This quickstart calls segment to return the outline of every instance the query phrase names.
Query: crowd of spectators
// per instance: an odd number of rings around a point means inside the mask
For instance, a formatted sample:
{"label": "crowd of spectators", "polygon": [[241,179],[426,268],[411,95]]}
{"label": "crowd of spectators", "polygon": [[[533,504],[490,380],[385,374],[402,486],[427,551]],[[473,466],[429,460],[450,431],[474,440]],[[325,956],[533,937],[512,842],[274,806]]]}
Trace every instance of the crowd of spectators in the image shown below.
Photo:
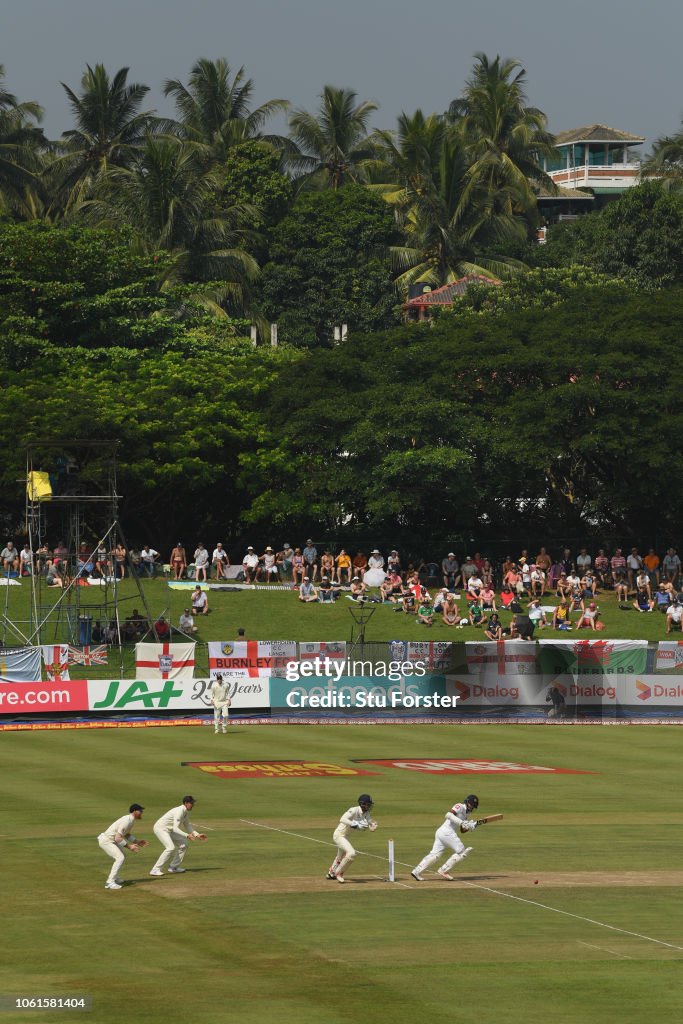
{"label": "crowd of spectators", "polygon": [[[668,633],[681,626],[681,559],[673,546],[661,558],[652,547],[643,557],[635,545],[626,553],[619,546],[610,554],[602,547],[592,555],[585,546],[574,552],[567,547],[553,555],[543,546],[533,558],[527,549],[497,561],[476,552],[460,561],[454,551],[448,551],[441,560],[403,559],[395,548],[385,556],[378,549],[349,551],[315,544],[311,537],[300,548],[285,542],[278,551],[268,544],[260,554],[249,544],[240,563],[233,565],[221,541],[211,551],[199,540],[191,556],[181,541],[176,542],[165,564],[159,552],[148,544],[129,551],[120,541],[112,546],[83,542],[71,553],[61,539],[53,549],[43,543],[34,553],[27,542],[19,549],[8,539],[0,555],[5,576],[43,574],[49,585],[63,586],[66,581],[96,578],[124,578],[129,572],[150,579],[163,570],[176,580],[194,579],[198,584],[229,579],[255,584],[284,584],[293,588],[302,603],[332,603],[343,594],[350,600],[388,603],[428,627],[437,619],[452,627],[468,625],[479,626],[490,640],[546,628],[600,630],[603,626],[596,598],[600,593],[613,592],[620,607],[640,613],[665,613]],[[208,612],[208,597],[199,584],[192,595],[192,607],[184,610],[182,629],[190,634],[196,632],[195,618]],[[508,612],[515,616],[507,627],[503,625],[499,613]]]}

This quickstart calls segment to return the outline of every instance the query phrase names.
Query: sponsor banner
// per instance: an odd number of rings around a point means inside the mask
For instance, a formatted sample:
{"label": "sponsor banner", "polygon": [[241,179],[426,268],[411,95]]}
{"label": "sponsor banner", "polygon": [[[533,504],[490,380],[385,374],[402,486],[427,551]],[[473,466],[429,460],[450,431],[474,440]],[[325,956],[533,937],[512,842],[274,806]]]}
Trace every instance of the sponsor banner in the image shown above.
{"label": "sponsor banner", "polygon": [[321,660],[327,658],[331,661],[346,661],[346,642],[340,642],[300,642],[298,656],[300,662],[307,661],[311,661],[317,658]]}
{"label": "sponsor banner", "polygon": [[445,670],[452,666],[454,645],[449,642],[411,642],[399,640],[391,640],[389,644],[388,656],[390,662],[420,662],[429,670]]}
{"label": "sponsor banner", "polygon": [[416,772],[435,774],[517,774],[526,773],[595,774],[585,771],[527,764],[523,763],[481,760],[449,759],[423,759],[399,760],[361,759],[359,763],[398,768]]}
{"label": "sponsor banner", "polygon": [[147,679],[192,679],[194,672],[196,643],[192,642],[186,643],[136,643],[136,673]]}
{"label": "sponsor banner", "polygon": [[41,679],[41,647],[0,647],[0,681],[7,682],[30,682]]}
{"label": "sponsor banner", "polygon": [[647,672],[647,640],[567,640],[563,641],[542,639],[538,641],[538,669],[549,677],[568,675],[608,676],[615,675],[632,675]]}
{"label": "sponsor banner", "polygon": [[473,676],[447,676],[448,691],[459,697],[458,708],[465,711],[470,707],[494,707],[509,706],[520,707],[544,704],[550,679],[541,675],[517,675],[496,677],[495,672],[491,675],[482,675],[478,680]]}
{"label": "sponsor banner", "polygon": [[40,679],[32,682],[22,682],[18,684],[0,682],[0,713],[5,714],[81,711],[88,710],[88,684],[84,681],[49,682],[44,683]]}
{"label": "sponsor banner", "polygon": [[43,646],[41,650],[47,678],[50,681],[61,681],[70,679],[69,670],[68,645],[64,644],[62,645]]}
{"label": "sponsor banner", "polygon": [[626,705],[647,705],[683,708],[683,676],[658,674],[629,678],[619,681],[619,703]]}
{"label": "sponsor banner", "polygon": [[683,677],[683,640],[679,641],[659,641],[656,653],[655,670],[668,673],[679,673]]}
{"label": "sponsor banner", "polygon": [[185,766],[192,767],[218,778],[229,779],[260,778],[338,777],[347,778],[351,776],[376,776],[378,773],[357,768],[322,762],[298,760],[287,760],[285,761],[230,761],[208,762],[181,762]]}
{"label": "sponsor banner", "polygon": [[208,643],[210,677],[227,673],[231,678],[240,677],[254,678],[269,677],[277,671],[284,671],[288,663],[297,661],[297,645],[295,641],[219,641]]}
{"label": "sponsor banner", "polygon": [[[210,699],[211,678],[198,678],[186,680],[173,679],[165,680],[151,679],[119,680],[88,680],[88,691],[89,709],[93,711],[110,711],[181,710],[201,712],[213,709]],[[230,679],[231,711],[248,708],[266,708],[270,706],[269,679]]]}
{"label": "sponsor banner", "polygon": [[401,711],[405,709],[433,712],[444,708],[440,698],[448,698],[448,711],[453,711],[457,704],[447,689],[445,676],[434,676],[418,680],[407,676],[391,682],[388,677],[343,676],[338,680],[325,677],[302,678],[296,683],[273,677],[270,682],[271,708],[293,711],[322,709],[342,713],[352,713],[356,711]]}
{"label": "sponsor banner", "polygon": [[535,644],[522,641],[502,640],[486,642],[466,642],[465,647],[468,674],[483,676],[532,675],[537,673]]}
{"label": "sponsor banner", "polygon": [[76,664],[88,667],[94,665],[100,665],[107,664],[108,660],[108,649],[107,645],[92,646],[88,645],[77,647],[68,645],[68,656],[69,664]]}

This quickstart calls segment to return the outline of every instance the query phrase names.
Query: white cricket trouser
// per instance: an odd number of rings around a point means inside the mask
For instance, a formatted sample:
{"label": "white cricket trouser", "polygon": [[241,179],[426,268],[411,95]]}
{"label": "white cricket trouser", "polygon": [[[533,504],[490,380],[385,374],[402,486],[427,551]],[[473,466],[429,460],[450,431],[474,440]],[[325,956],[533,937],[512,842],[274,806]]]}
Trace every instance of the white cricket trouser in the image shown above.
{"label": "white cricket trouser", "polygon": [[334,830],[333,839],[338,848],[336,857],[329,869],[330,873],[343,876],[345,868],[356,858],[356,851],[349,841],[339,830]]}
{"label": "white cricket trouser", "polygon": [[224,732],[226,732],[229,715],[229,704],[222,702],[214,705],[214,724],[216,732],[218,732],[221,725],[221,718],[222,720],[222,728]]}
{"label": "white cricket trouser", "polygon": [[113,841],[106,838],[102,834],[98,839],[98,843],[101,849],[109,856],[113,859],[114,863],[107,879],[107,883],[113,882],[116,878],[126,858],[125,851]]}
{"label": "white cricket trouser", "polygon": [[433,864],[449,849],[454,850],[453,854],[443,865],[441,870],[448,872],[455,864],[462,860],[465,847],[458,835],[449,825],[442,825],[435,833],[434,843],[431,851],[422,860],[414,870],[419,874],[426,870]]}
{"label": "white cricket trouser", "polygon": [[154,826],[154,833],[165,848],[155,864],[152,870],[160,870],[173,854],[173,859],[169,867],[175,868],[181,865],[186,853],[188,842],[185,836],[172,830],[158,828]]}

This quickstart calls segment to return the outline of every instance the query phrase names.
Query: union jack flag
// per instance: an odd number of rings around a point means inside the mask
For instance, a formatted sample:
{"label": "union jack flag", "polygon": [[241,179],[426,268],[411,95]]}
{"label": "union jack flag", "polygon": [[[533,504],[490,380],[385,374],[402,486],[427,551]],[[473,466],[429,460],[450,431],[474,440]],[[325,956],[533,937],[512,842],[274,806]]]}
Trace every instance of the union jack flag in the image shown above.
{"label": "union jack flag", "polygon": [[68,648],[68,658],[69,664],[76,664],[86,666],[107,664],[108,656],[108,649],[107,645],[75,647],[70,645]]}

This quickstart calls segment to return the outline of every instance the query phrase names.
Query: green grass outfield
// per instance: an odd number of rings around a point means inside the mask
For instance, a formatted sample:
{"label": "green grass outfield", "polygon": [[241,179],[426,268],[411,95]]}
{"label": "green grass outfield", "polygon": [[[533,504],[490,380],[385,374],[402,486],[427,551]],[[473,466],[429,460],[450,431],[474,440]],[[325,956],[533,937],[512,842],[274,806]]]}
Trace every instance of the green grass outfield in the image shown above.
{"label": "green grass outfield", "polygon": [[[236,725],[223,737],[204,727],[10,733],[0,735],[0,764],[4,784],[3,847],[3,948],[0,993],[21,995],[91,995],[94,1022],[289,1024],[412,1024],[443,1019],[481,1024],[632,1024],[680,1021],[683,975],[681,731],[673,726],[263,726]],[[221,780],[180,764],[185,761],[301,758],[354,767],[353,758],[445,757],[513,761],[585,771],[593,774],[428,775],[375,765],[376,777]],[[397,885],[383,881],[387,838],[395,838],[398,861],[412,867],[427,851],[448,807],[471,791],[480,795],[480,814],[503,812],[506,818],[473,833],[474,853],[456,870],[458,881],[415,883],[402,865]],[[147,874],[160,848],[152,832],[153,821],[189,791],[198,798],[193,820],[211,828],[209,842],[190,846],[184,875],[153,879]],[[331,836],[338,817],[364,790],[373,794],[379,831],[359,837],[360,855],[349,870],[345,887],[323,879],[332,855]],[[150,839],[150,848],[128,858],[121,891],[104,891],[110,861],[98,848],[95,836],[136,801],[147,807],[137,834]],[[39,1012],[0,1016],[0,1020],[66,1021],[70,1013]]]}
{"label": "green grass outfield", "polygon": [[[245,628],[247,639],[314,641],[349,641],[352,628],[359,633],[349,611],[358,612],[358,607],[342,596],[334,605],[302,605],[293,592],[279,590],[209,592],[210,615],[197,618],[198,632],[196,638],[200,645],[210,640],[231,640],[236,638],[238,628]],[[597,602],[607,629],[599,633],[584,630],[568,633],[554,631],[550,628],[537,630],[536,637],[566,639],[573,637],[603,639],[611,638],[659,640],[665,638],[665,616],[657,612],[642,614],[633,609],[621,611],[611,591],[598,595]],[[460,642],[482,638],[484,630],[468,626],[462,630],[445,626],[438,615],[432,628],[418,624],[414,617],[395,612],[393,605],[374,605],[375,611],[366,628],[367,641],[404,640],[447,640]],[[151,616],[170,613],[171,621],[176,625],[184,607],[190,604],[190,591],[171,591],[164,579],[142,582]],[[12,587],[0,592],[0,607],[26,633],[29,615],[30,585],[24,580],[21,587]],[[120,614],[123,619],[140,605],[135,585],[126,579],[120,587],[122,600]],[[97,615],[98,588],[81,588],[81,610]],[[117,654],[111,654],[109,667],[89,670],[89,675],[106,677],[119,670]],[[130,650],[124,653],[124,670],[128,675],[134,672],[134,653]],[[14,639],[7,627],[0,626],[0,642],[11,643]],[[198,650],[198,673],[206,671],[206,653]],[[54,590],[45,590],[45,598],[51,601],[57,599]],[[500,616],[504,626],[513,617],[504,611]],[[51,643],[54,637],[45,635],[42,642]]]}

